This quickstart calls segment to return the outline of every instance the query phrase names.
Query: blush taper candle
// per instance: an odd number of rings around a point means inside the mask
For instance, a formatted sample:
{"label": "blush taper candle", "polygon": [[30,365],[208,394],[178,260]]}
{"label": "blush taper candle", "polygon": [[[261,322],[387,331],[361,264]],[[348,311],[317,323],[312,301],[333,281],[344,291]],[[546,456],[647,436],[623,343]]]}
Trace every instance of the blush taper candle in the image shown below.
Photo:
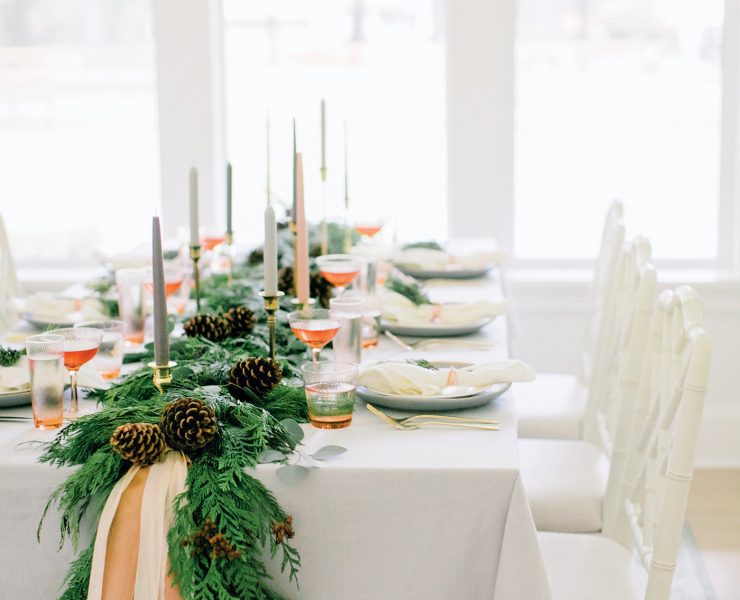
{"label": "blush taper candle", "polygon": [[295,261],[296,283],[296,294],[299,304],[306,306],[310,297],[309,282],[309,248],[308,231],[305,210],[302,157],[302,153],[296,153],[296,204],[297,208],[296,223],[297,227],[296,240],[296,254]]}

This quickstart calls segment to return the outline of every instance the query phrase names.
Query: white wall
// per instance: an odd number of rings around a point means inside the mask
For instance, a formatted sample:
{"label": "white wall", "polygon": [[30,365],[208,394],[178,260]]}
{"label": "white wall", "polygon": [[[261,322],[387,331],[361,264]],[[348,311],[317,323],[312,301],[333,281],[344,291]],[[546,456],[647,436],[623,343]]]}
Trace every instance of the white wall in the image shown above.
{"label": "white wall", "polygon": [[[562,277],[568,281],[559,282],[538,280],[543,273],[537,274],[513,271],[509,276],[509,292],[513,296],[515,311],[512,317],[512,344],[515,355],[531,363],[538,371],[577,372],[585,326],[589,284],[586,273],[549,273],[550,278]],[[697,454],[697,467],[740,467],[740,282],[694,282],[703,300],[705,324],[712,340],[712,363],[709,387]],[[661,289],[690,281],[690,277],[682,280],[672,276],[670,282],[660,282]]]}

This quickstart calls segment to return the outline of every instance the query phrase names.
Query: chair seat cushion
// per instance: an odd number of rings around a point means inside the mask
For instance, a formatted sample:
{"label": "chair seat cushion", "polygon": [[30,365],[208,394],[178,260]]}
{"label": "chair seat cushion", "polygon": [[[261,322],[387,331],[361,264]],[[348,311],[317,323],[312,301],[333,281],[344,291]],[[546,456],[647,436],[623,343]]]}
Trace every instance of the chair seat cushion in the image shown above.
{"label": "chair seat cushion", "polygon": [[572,375],[555,373],[540,373],[534,382],[516,384],[511,390],[516,405],[518,424],[518,436],[524,438],[580,439],[587,397],[587,388],[580,379]]}
{"label": "chair seat cushion", "polygon": [[646,571],[640,566],[627,549],[610,539],[597,535],[588,535],[553,533],[538,533],[539,541],[550,585],[553,600],[635,600],[643,598],[647,577]]}
{"label": "chair seat cushion", "polygon": [[587,442],[578,440],[553,440],[519,439],[519,452],[522,478],[537,530],[573,533],[601,532],[603,503],[609,467],[607,458],[599,448]]}

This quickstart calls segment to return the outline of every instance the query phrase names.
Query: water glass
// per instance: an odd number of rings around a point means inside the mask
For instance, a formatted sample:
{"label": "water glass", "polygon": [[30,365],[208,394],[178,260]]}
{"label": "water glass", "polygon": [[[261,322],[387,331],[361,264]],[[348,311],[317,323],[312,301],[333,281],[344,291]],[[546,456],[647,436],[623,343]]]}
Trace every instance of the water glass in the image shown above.
{"label": "water glass", "polygon": [[346,427],[351,424],[358,378],[358,366],[348,363],[319,361],[315,363],[306,363],[302,368],[309,419],[314,427],[322,429],[337,429]]}
{"label": "water glass", "polygon": [[32,335],[26,339],[26,346],[30,376],[31,396],[33,417],[35,426],[39,429],[55,429],[61,427],[63,422],[64,390],[65,370],[64,365],[64,336],[52,334],[47,334]]}
{"label": "water glass", "polygon": [[363,314],[363,299],[355,297],[339,297],[330,299],[330,314],[341,322],[339,329],[332,341],[333,353],[335,361],[358,364],[361,362],[362,342]]}
{"label": "water glass", "polygon": [[121,370],[123,360],[124,348],[124,322],[119,320],[101,320],[99,321],[89,321],[81,323],[75,325],[75,327],[85,327],[94,328],[102,331],[103,335],[98,352],[93,358],[90,363],[101,375],[105,380],[111,380],[119,377]]}
{"label": "water glass", "polygon": [[124,268],[116,271],[116,280],[119,304],[119,315],[124,324],[124,335],[127,342],[134,344],[140,344],[144,342],[146,313],[145,290],[147,282],[147,269]]}

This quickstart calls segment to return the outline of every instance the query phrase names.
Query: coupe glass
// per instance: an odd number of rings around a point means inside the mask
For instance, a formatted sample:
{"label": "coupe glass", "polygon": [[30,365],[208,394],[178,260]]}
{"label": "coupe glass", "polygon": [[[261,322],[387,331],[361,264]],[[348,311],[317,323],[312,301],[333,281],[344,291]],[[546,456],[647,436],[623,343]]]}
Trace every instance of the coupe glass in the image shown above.
{"label": "coupe glass", "polygon": [[323,309],[307,309],[289,313],[288,318],[291,329],[298,339],[302,341],[310,347],[313,362],[318,363],[321,349],[334,338],[340,328],[341,322],[338,318],[332,316],[329,310]]}
{"label": "coupe glass", "polygon": [[361,235],[364,242],[369,243],[373,237],[379,233],[383,227],[384,223],[384,219],[377,217],[369,217],[367,218],[360,218],[355,221],[355,230]]}
{"label": "coupe glass", "polygon": [[212,235],[204,236],[201,240],[201,244],[203,251],[208,251],[212,250],[219,245],[223,243],[226,239],[225,235],[216,235]]}
{"label": "coupe glass", "polygon": [[358,366],[350,363],[334,362],[312,362],[302,366],[309,419],[313,426],[322,429],[337,429],[346,427],[351,424],[358,378]]}
{"label": "coupe glass", "polygon": [[336,287],[336,295],[340,296],[348,285],[356,278],[360,270],[361,262],[360,257],[349,254],[335,254],[316,257],[316,263],[319,268],[321,275],[328,281]]}
{"label": "coupe glass", "polygon": [[76,415],[79,409],[78,402],[78,387],[77,376],[80,368],[97,354],[103,337],[103,331],[99,329],[90,327],[74,327],[54,330],[51,332],[64,338],[64,365],[71,375],[71,401],[68,413],[72,416]]}
{"label": "coupe glass", "polygon": [[82,327],[100,329],[103,333],[102,338],[98,352],[92,360],[91,364],[101,375],[106,380],[111,380],[117,378],[120,374],[123,360],[124,348],[124,325],[123,321],[117,320],[100,320],[98,321],[87,321],[75,325],[76,328]]}

